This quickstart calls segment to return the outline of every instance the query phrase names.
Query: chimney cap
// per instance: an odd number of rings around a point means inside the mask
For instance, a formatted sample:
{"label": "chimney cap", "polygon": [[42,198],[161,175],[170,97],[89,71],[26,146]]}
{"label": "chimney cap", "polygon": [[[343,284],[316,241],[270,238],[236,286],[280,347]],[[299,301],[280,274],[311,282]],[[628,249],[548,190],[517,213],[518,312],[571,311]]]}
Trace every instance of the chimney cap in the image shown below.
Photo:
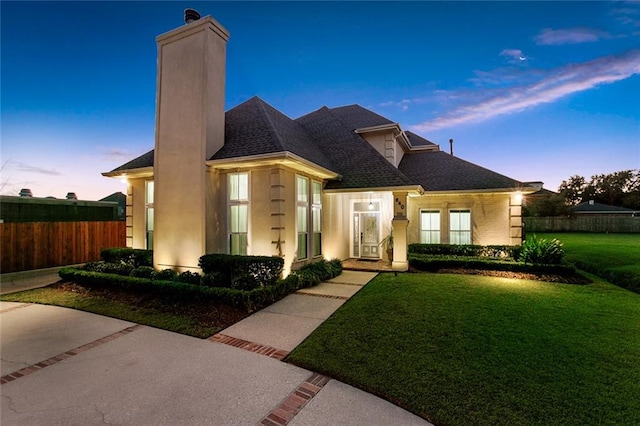
{"label": "chimney cap", "polygon": [[78,199],[76,193],[74,192],[68,192],[66,196],[66,199],[69,200],[76,200]]}
{"label": "chimney cap", "polygon": [[199,20],[201,17],[200,13],[194,9],[188,8],[184,10],[184,20],[186,24]]}
{"label": "chimney cap", "polygon": [[27,188],[24,188],[20,190],[19,195],[21,197],[33,197],[33,195],[31,189]]}

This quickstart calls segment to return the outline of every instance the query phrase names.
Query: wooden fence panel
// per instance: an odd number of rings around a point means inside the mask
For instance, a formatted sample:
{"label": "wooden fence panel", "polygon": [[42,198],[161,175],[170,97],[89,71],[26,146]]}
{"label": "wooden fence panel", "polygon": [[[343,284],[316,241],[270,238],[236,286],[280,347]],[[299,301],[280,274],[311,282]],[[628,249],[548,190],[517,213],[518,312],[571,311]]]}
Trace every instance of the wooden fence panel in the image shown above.
{"label": "wooden fence panel", "polygon": [[100,260],[100,252],[103,248],[112,247],[125,247],[126,240],[125,235],[126,230],[124,221],[97,221],[93,222],[41,222],[19,223],[0,223],[0,271],[4,273],[68,265]]}
{"label": "wooden fence panel", "polygon": [[577,216],[575,217],[527,217],[523,218],[526,232],[576,232],[615,233],[640,233],[640,217],[584,216]]}

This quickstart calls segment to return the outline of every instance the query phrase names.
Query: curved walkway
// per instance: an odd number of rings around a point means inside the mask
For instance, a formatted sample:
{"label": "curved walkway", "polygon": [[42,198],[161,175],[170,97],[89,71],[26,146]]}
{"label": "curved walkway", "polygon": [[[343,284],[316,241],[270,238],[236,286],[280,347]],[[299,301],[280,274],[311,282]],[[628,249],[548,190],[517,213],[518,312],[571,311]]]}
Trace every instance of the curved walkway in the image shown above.
{"label": "curved walkway", "polygon": [[342,275],[327,283],[293,294],[216,335],[204,340],[71,309],[40,305],[0,302],[0,318],[2,351],[1,422],[13,425],[114,424],[158,425],[165,424],[239,425],[394,424],[429,424],[423,420],[386,401],[340,382],[295,366],[278,361],[376,274],[345,271]]}

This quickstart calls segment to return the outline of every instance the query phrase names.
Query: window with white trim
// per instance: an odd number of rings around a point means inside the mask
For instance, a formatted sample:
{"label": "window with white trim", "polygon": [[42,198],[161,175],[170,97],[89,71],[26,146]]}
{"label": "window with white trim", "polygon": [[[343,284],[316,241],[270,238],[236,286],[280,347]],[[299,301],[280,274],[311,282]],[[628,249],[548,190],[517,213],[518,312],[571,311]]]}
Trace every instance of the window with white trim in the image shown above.
{"label": "window with white trim", "polygon": [[149,250],[153,250],[154,219],[154,181],[145,181],[145,207],[146,225],[145,223],[146,231],[146,248]]}
{"label": "window with white trim", "polygon": [[420,212],[421,221],[420,222],[420,242],[424,244],[438,244],[441,242],[440,219],[440,211],[436,210],[433,211],[425,210]]}
{"label": "window with white trim", "polygon": [[449,234],[450,244],[471,244],[472,239],[471,236],[471,214],[470,210],[451,210],[449,220]]}
{"label": "window with white trim", "polygon": [[233,255],[247,255],[248,237],[249,194],[249,173],[244,172],[242,173],[233,173],[229,174],[228,184],[229,204],[229,253]]}
{"label": "window with white trim", "polygon": [[322,186],[321,182],[312,181],[312,208],[313,242],[313,249],[312,253],[313,257],[322,255]]}
{"label": "window with white trim", "polygon": [[296,178],[296,212],[297,234],[297,259],[300,260],[307,259],[308,255],[309,209],[309,179],[305,177],[297,175]]}

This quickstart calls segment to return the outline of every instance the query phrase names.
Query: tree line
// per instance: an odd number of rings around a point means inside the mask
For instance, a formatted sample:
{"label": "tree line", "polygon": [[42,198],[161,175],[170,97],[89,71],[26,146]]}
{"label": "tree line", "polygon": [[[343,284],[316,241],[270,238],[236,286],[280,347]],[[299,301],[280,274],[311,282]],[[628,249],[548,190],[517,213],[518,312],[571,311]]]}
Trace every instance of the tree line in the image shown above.
{"label": "tree line", "polygon": [[640,169],[634,169],[605,174],[595,175],[588,181],[582,176],[576,175],[572,176],[567,180],[563,180],[556,193],[525,204],[524,214],[528,216],[561,216],[571,214],[573,206],[592,200],[598,203],[640,210]]}

